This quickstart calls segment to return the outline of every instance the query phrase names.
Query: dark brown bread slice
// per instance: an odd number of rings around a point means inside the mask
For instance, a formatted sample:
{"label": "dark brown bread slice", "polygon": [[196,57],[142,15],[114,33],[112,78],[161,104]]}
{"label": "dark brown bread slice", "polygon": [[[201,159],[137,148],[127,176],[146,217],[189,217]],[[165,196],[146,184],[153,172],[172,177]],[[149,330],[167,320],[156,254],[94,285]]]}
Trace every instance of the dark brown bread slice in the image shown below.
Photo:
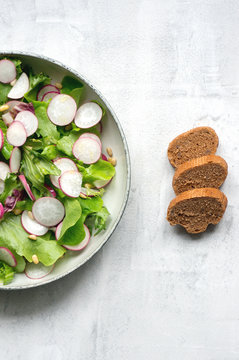
{"label": "dark brown bread slice", "polygon": [[217,224],[221,219],[225,211],[227,204],[227,199],[225,195],[219,190],[214,188],[205,188],[199,189],[190,190],[180,194],[170,202],[168,209],[167,215],[167,219],[172,226],[178,224],[184,227],[188,233],[200,233],[206,230],[209,224]]}
{"label": "dark brown bread slice", "polygon": [[176,195],[185,191],[191,190],[197,188],[206,188],[210,187],[214,188],[218,188],[222,185],[226,178],[228,172],[228,168],[227,164],[225,160],[219,156],[213,155],[209,155],[194,159],[193,159],[180,165],[176,170],[173,179],[173,188],[176,194]]}
{"label": "dark brown bread slice", "polygon": [[177,167],[181,164],[192,159],[211,154],[215,154],[218,146],[218,137],[216,133],[212,128],[208,127],[197,127],[186,132],[180,135],[170,142],[168,149],[168,157],[170,162],[172,166]]}

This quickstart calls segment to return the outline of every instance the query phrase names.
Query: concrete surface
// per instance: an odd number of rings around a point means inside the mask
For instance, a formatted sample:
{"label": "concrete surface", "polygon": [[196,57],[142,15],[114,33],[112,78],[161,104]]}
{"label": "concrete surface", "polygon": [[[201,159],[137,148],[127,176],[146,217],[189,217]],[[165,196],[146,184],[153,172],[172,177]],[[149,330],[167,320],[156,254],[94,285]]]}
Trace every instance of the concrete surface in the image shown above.
{"label": "concrete surface", "polygon": [[[61,360],[235,360],[239,360],[239,242],[238,238],[239,182],[238,144],[239,130],[239,21],[239,0],[81,0],[38,0],[0,0],[1,50],[25,50],[43,54],[61,61],[82,73],[104,94],[120,119],[128,140],[132,163],[132,189],[127,210],[117,230],[104,248],[82,268],[63,279],[49,285],[27,291],[0,292],[0,358],[12,360],[48,359]],[[215,228],[211,227],[205,234],[192,237],[180,229],[171,228],[165,219],[168,203],[173,197],[171,182],[173,171],[166,158],[167,145],[174,136],[199,124],[213,126],[220,138],[219,152],[229,163],[229,175],[223,187],[229,201],[228,209],[221,223]]]}

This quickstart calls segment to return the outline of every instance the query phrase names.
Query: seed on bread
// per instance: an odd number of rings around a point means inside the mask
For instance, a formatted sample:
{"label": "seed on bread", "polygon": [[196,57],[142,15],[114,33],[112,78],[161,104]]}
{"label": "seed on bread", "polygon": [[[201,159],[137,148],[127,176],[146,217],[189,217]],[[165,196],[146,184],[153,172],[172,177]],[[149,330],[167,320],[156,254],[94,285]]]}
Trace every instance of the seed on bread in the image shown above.
{"label": "seed on bread", "polygon": [[193,159],[180,165],[176,170],[174,175],[172,184],[176,195],[185,191],[191,190],[195,188],[206,188],[210,187],[214,188],[218,188],[222,185],[226,178],[228,172],[228,168],[227,164],[225,160],[219,156],[213,155],[209,155],[198,158]]}
{"label": "seed on bread", "polygon": [[216,133],[212,128],[208,127],[197,127],[186,132],[178,136],[170,142],[168,149],[168,158],[173,167],[177,167],[181,164],[192,159],[207,155],[215,154],[218,146],[218,137]]}
{"label": "seed on bread", "polygon": [[227,199],[225,195],[219,190],[214,188],[205,188],[201,189],[196,189],[187,191],[180,194],[170,202],[167,213],[167,219],[172,226],[179,224],[184,227],[188,233],[200,233],[206,230],[209,224],[217,224],[221,219],[225,211],[227,204]]}

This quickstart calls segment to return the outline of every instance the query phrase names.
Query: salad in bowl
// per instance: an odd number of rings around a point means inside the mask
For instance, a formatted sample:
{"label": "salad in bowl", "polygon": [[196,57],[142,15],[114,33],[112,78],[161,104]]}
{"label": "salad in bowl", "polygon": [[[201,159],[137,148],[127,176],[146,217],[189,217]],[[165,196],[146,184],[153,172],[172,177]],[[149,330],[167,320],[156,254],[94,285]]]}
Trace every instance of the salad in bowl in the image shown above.
{"label": "salad in bowl", "polygon": [[20,58],[7,57],[0,59],[0,281],[7,286],[17,273],[23,273],[30,279],[38,280],[50,274],[56,264],[69,252],[80,252],[87,247],[93,236],[106,229],[109,212],[102,198],[107,186],[116,175],[115,168],[117,161],[110,146],[103,155],[101,137],[104,131],[103,122],[106,110],[103,104],[97,100],[83,101],[84,83],[70,75],[65,75],[60,82],[55,82],[45,73],[36,73],[27,65],[23,64]]}

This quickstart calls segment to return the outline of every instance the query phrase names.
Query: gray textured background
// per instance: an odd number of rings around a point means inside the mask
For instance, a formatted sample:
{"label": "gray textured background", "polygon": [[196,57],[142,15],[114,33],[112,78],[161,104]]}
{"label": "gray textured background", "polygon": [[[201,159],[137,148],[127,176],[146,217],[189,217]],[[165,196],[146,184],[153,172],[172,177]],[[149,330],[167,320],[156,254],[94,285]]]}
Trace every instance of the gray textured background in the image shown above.
{"label": "gray textured background", "polygon": [[[60,60],[83,74],[104,94],[120,119],[128,141],[132,163],[132,189],[127,209],[119,227],[105,247],[81,269],[55,283],[35,289],[15,292],[0,292],[0,358],[12,360],[24,359],[85,360],[239,360],[239,246],[238,233],[239,187],[238,183],[239,91],[239,40],[239,5],[238,0],[108,0],[99,1],[57,0],[0,0],[1,50],[29,50]],[[167,205],[174,195],[170,185],[173,173],[166,157],[167,144],[174,136],[199,124],[213,126],[220,138],[219,153],[229,162],[230,174],[222,190],[228,195],[229,205],[223,220],[215,229],[211,228],[204,235],[194,238],[177,229],[171,228],[165,220]]]}

